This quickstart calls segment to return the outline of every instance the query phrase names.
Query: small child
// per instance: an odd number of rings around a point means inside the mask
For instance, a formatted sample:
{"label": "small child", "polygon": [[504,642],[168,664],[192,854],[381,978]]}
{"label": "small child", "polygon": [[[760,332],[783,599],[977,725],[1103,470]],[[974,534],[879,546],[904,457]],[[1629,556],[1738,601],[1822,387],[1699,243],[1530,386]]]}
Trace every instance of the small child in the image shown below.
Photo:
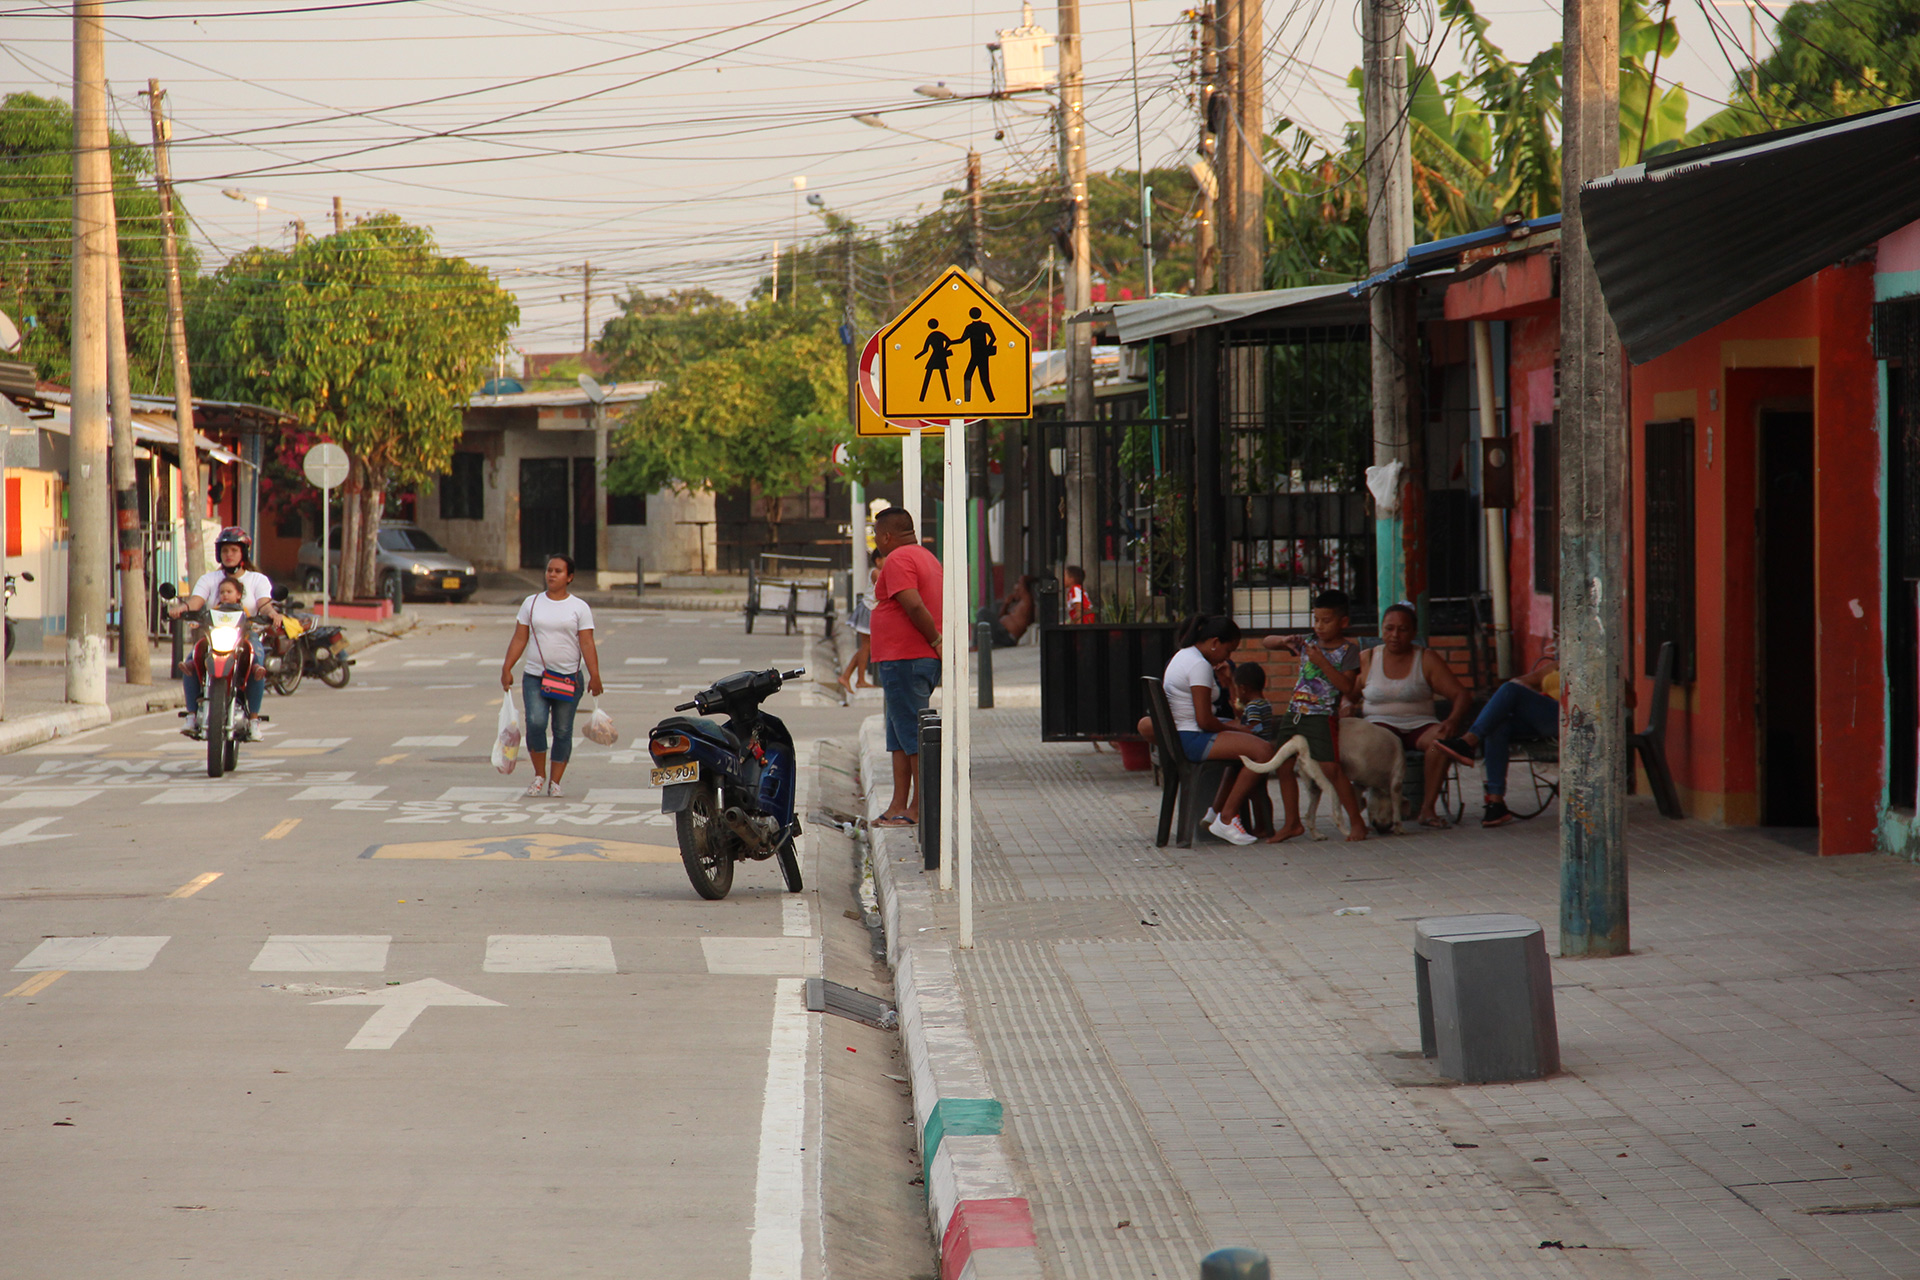
{"label": "small child", "polygon": [[[838,682],[849,694],[856,688],[869,688],[876,687],[868,680],[871,643],[871,596],[873,585],[877,581],[884,556],[880,556],[870,565],[868,590],[857,599],[852,621],[857,643],[855,653],[841,673]],[[856,669],[859,673],[857,684],[852,682]]]}
{"label": "small child", "polygon": [[[1336,589],[1318,593],[1312,602],[1313,639],[1302,636],[1266,636],[1262,642],[1269,649],[1290,649],[1301,661],[1287,712],[1280,717],[1275,741],[1283,745],[1296,735],[1305,739],[1310,757],[1320,766],[1349,816],[1349,842],[1366,839],[1366,823],[1354,790],[1339,763],[1337,729],[1341,698],[1358,696],[1359,648],[1346,635],[1350,606],[1348,595]],[[1305,832],[1299,817],[1299,792],[1294,761],[1290,758],[1278,771],[1286,824],[1269,841],[1275,844]]]}
{"label": "small child", "polygon": [[1093,602],[1085,587],[1085,571],[1081,566],[1069,565],[1064,570],[1067,592],[1067,623],[1077,625],[1095,623],[1096,617]]}
{"label": "small child", "polygon": [[[1235,664],[1231,682],[1232,718],[1235,723],[1265,740],[1272,741],[1280,726],[1265,695],[1266,673],[1258,663]],[[1271,798],[1268,794],[1265,777],[1260,777],[1249,797],[1252,813],[1248,829],[1258,836],[1273,835]],[[1214,801],[1214,810],[1225,804],[1240,765],[1226,769]]]}
{"label": "small child", "polygon": [[243,607],[245,602],[244,590],[240,580],[227,576],[220,581],[216,590],[215,605],[223,607]]}

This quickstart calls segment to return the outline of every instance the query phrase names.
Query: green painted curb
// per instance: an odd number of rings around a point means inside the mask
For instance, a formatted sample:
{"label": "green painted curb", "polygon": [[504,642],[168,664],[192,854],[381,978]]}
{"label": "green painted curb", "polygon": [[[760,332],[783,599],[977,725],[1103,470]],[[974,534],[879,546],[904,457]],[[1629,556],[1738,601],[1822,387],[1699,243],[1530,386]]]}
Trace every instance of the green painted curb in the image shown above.
{"label": "green painted curb", "polygon": [[998,1100],[989,1098],[942,1098],[935,1102],[922,1135],[923,1169],[929,1168],[944,1136],[1000,1135],[1003,1130],[1003,1106]]}

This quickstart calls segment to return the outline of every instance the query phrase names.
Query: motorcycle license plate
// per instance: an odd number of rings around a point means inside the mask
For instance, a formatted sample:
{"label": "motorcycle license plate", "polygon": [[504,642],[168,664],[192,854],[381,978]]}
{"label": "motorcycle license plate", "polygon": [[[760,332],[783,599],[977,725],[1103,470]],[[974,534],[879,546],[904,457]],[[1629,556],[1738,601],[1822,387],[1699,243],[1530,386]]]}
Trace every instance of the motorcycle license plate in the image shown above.
{"label": "motorcycle license plate", "polygon": [[651,785],[660,786],[697,782],[699,777],[699,766],[697,762],[690,762],[685,764],[651,769]]}
{"label": "motorcycle license plate", "polygon": [[461,579],[458,577],[447,577],[442,580],[443,589],[452,590],[457,590],[461,585]]}

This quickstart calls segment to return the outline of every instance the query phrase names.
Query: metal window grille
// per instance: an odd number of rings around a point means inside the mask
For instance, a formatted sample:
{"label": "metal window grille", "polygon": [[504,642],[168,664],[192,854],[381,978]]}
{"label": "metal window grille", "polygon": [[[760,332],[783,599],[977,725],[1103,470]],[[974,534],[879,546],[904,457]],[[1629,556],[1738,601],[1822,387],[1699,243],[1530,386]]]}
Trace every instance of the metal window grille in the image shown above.
{"label": "metal window grille", "polygon": [[439,478],[440,518],[444,520],[479,520],[484,518],[484,454],[464,451],[453,454],[448,473]]}
{"label": "metal window grille", "polygon": [[1645,635],[1646,675],[1655,676],[1659,651],[1666,641],[1675,644],[1675,680],[1684,683],[1693,680],[1695,639],[1695,535],[1693,450],[1694,424],[1691,418],[1645,424],[1643,492],[1645,496]]}

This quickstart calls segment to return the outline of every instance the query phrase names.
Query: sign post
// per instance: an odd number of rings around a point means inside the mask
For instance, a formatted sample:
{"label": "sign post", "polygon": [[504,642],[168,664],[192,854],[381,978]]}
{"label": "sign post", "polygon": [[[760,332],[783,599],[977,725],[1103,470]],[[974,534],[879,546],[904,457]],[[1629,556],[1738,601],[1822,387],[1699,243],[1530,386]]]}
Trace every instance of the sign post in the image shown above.
{"label": "sign post", "polygon": [[[952,266],[876,337],[877,417],[889,425],[915,423],[925,430],[944,420],[942,655],[943,725],[947,745],[941,761],[942,812],[950,817],[941,824],[940,888],[958,888],[961,948],[973,946],[972,902],[971,711],[967,690],[969,638],[966,437],[968,426],[982,418],[1029,418],[1032,404],[1030,336],[1018,319],[999,305],[979,282]],[[917,447],[911,473],[908,480],[918,480]],[[911,430],[911,444],[917,446],[921,430]],[[909,511],[918,504],[909,492]],[[861,377],[863,394],[870,379]]]}
{"label": "sign post", "polygon": [[349,457],[339,445],[323,441],[311,447],[303,460],[303,471],[307,479],[322,491],[322,526],[320,548],[322,576],[322,594],[321,611],[323,618],[330,618],[331,580],[330,541],[331,491],[344,482],[350,471]]}

